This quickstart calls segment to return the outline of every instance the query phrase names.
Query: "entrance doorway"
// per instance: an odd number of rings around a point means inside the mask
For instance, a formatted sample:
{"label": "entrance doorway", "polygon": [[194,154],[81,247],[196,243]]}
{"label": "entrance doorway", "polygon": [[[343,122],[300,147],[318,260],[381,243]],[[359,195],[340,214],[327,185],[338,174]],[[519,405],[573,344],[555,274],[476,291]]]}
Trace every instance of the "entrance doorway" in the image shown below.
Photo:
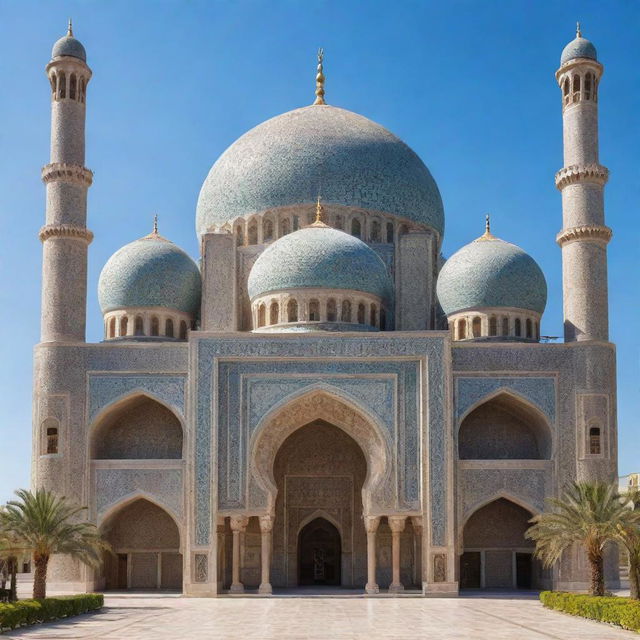
{"label": "entrance doorway", "polygon": [[477,552],[467,551],[462,554],[460,562],[460,588],[464,589],[471,588],[481,588],[481,553]]}
{"label": "entrance doorway", "polygon": [[324,518],[318,517],[307,524],[300,532],[298,538],[298,560],[299,574],[298,581],[299,585],[341,585],[341,543],[340,534],[336,527]]}

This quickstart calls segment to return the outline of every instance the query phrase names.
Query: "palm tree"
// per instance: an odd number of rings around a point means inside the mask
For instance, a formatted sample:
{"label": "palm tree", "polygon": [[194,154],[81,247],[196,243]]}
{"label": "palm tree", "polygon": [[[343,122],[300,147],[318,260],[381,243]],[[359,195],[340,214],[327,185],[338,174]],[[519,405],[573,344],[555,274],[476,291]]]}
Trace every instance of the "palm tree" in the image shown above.
{"label": "palm tree", "polygon": [[14,536],[27,548],[32,552],[35,569],[33,591],[33,598],[37,599],[46,597],[46,583],[48,562],[52,554],[68,554],[91,566],[99,566],[102,552],[110,547],[100,536],[94,524],[84,521],[79,521],[78,516],[86,507],[78,506],[48,490],[40,488],[33,492],[25,490],[16,490],[17,500],[9,501],[0,513],[0,527]]}
{"label": "palm tree", "polygon": [[[9,602],[17,601],[17,578],[18,556],[24,554],[27,550],[20,544],[15,536],[8,532],[0,528],[0,563],[3,565],[4,581],[8,573],[10,583],[9,594]],[[3,582],[2,586],[4,589],[5,585]]]}
{"label": "palm tree", "polygon": [[[624,546],[627,552],[629,561],[629,576],[630,598],[636,600],[640,599],[640,527],[637,522],[633,521],[626,524],[619,524],[617,538],[618,542]],[[636,489],[632,489],[622,498],[626,505],[631,508],[635,514],[640,514],[640,490]]]}
{"label": "palm tree", "polygon": [[536,542],[535,555],[542,560],[545,567],[549,567],[559,560],[565,550],[574,544],[582,545],[587,555],[591,570],[590,594],[595,595],[604,595],[604,580],[603,561],[605,544],[619,537],[620,527],[634,526],[639,520],[640,512],[635,512],[625,507],[614,485],[603,483],[574,482],[567,488],[562,497],[549,499],[548,503],[553,510],[538,515],[531,520],[533,524],[526,533],[526,537]]}

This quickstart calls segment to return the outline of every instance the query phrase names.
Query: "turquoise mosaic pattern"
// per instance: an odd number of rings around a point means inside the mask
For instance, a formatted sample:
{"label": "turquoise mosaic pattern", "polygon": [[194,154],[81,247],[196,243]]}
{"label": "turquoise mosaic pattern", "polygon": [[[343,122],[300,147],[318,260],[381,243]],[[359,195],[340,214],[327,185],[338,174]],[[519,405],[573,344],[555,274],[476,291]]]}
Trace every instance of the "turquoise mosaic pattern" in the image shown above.
{"label": "turquoise mosaic pattern", "polygon": [[446,261],[439,274],[437,284],[437,297],[447,316],[463,310],[478,308],[512,307],[542,313],[546,305],[547,289],[545,277],[537,263],[524,251],[516,245],[495,238],[490,240],[477,240],[463,247]]}
{"label": "turquoise mosaic pattern", "polygon": [[359,239],[339,230],[328,227],[311,226],[280,238],[261,253],[251,270],[248,281],[248,292],[251,299],[271,291],[305,288],[320,288],[352,290],[370,293],[388,301],[393,300],[393,285],[384,262],[373,249]]}
{"label": "turquoise mosaic pattern", "polygon": [[456,419],[459,420],[467,410],[479,401],[501,389],[507,389],[528,400],[545,414],[552,426],[555,422],[556,414],[556,383],[554,377],[540,377],[456,377],[455,410]]}
{"label": "turquoise mosaic pattern", "polygon": [[561,65],[573,59],[580,58],[585,58],[597,60],[597,52],[595,46],[588,40],[581,37],[577,37],[564,47],[561,56]]}
{"label": "turquoise mosaic pattern", "polygon": [[196,228],[199,235],[209,228],[246,215],[278,207],[315,202],[318,195],[327,203],[379,211],[405,217],[444,232],[444,212],[439,190],[427,167],[405,143],[381,126],[358,114],[332,106],[326,105],[301,108],[270,119],[246,133],[227,149],[213,166],[201,189],[197,207]]}
{"label": "turquoise mosaic pattern", "polygon": [[99,412],[108,405],[117,400],[139,391],[148,393],[162,400],[170,406],[178,410],[183,418],[185,407],[185,386],[186,376],[154,374],[139,375],[89,374],[88,381],[88,403],[89,423],[93,421]]}
{"label": "turquoise mosaic pattern", "polygon": [[65,36],[56,41],[53,47],[51,57],[54,58],[58,56],[70,56],[78,58],[86,62],[86,52],[84,46],[75,38],[71,36]]}
{"label": "turquoise mosaic pattern", "polygon": [[173,243],[157,235],[152,234],[122,247],[108,260],[100,275],[98,289],[99,302],[103,313],[118,309],[149,306],[157,306],[184,312],[197,316],[199,311],[201,294],[201,276],[197,265],[183,250]]}
{"label": "turquoise mosaic pattern", "polygon": [[[221,508],[237,508],[243,506],[246,493],[246,448],[251,431],[270,408],[287,397],[319,387],[336,389],[338,394],[352,399],[375,417],[393,440],[392,452],[401,471],[397,493],[401,504],[415,504],[420,498],[420,433],[419,416],[421,391],[428,391],[430,494],[428,500],[432,523],[432,540],[434,545],[444,545],[447,525],[445,477],[446,379],[443,338],[331,337],[266,340],[257,341],[237,339],[198,340],[192,345],[197,351],[195,494],[196,498],[195,531],[197,544],[207,544],[211,533],[211,476],[214,463],[211,458],[212,419],[217,426],[218,497],[213,499]],[[420,388],[420,360],[426,356],[428,361],[426,388]],[[217,416],[212,416],[214,387],[216,391]],[[395,360],[379,358],[380,352]]]}

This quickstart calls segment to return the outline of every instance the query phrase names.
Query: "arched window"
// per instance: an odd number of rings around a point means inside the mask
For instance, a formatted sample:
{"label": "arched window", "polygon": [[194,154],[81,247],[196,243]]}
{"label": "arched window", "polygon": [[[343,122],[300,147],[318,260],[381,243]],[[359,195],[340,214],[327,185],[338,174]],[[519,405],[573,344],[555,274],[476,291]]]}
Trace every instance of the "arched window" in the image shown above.
{"label": "arched window", "polygon": [[535,339],[539,341],[540,339],[540,335],[539,324],[536,320],[535,325]]}
{"label": "arched window", "polygon": [[182,340],[186,340],[187,336],[187,325],[186,323],[183,319],[180,323],[180,329],[179,338]]}
{"label": "arched window", "polygon": [[576,102],[580,100],[580,77],[577,73],[573,77],[573,101]]}
{"label": "arched window", "polygon": [[116,321],[115,317],[112,317],[109,322],[108,336],[109,338],[113,338],[115,337],[116,329]]}
{"label": "arched window", "polygon": [[381,307],[380,312],[380,325],[379,327],[382,332],[386,329],[386,313],[384,307]]}
{"label": "arched window", "polygon": [[159,321],[158,317],[153,316],[151,320],[151,336],[159,336]]}
{"label": "arched window", "polygon": [[296,299],[289,299],[287,306],[287,322],[298,322],[298,305]]}
{"label": "arched window", "polygon": [[123,316],[120,320],[120,336],[125,336],[127,335],[128,327],[128,318],[127,316]]}
{"label": "arched window", "polygon": [[293,215],[292,218],[292,227],[293,231],[297,231],[299,228],[300,227],[299,218],[297,215]]}
{"label": "arched window", "polygon": [[515,321],[515,334],[517,337],[521,337],[522,333],[521,320],[520,318],[516,318]]}
{"label": "arched window", "polygon": [[336,229],[338,229],[342,230],[343,228],[343,220],[341,215],[336,215],[334,225]]}
{"label": "arched window", "polygon": [[330,322],[337,322],[337,307],[335,299],[332,298],[327,301],[327,320]]}
{"label": "arched window", "polygon": [[457,323],[457,338],[458,340],[462,340],[466,339],[467,328],[466,325],[466,320],[464,319],[460,319]]}
{"label": "arched window", "polygon": [[80,102],[85,103],[86,87],[85,79],[83,77],[80,82]]}
{"label": "arched window", "polygon": [[167,319],[165,325],[165,336],[173,338],[174,336],[174,324],[172,319]]}
{"label": "arched window", "polygon": [[351,223],[351,235],[352,235],[359,238],[361,237],[361,223],[359,219],[355,218],[354,218]]}
{"label": "arched window", "polygon": [[50,77],[50,81],[52,92],[52,96],[54,100],[56,96],[56,75],[54,72]]}
{"label": "arched window", "polygon": [[502,336],[509,336],[509,318],[507,317],[503,317],[502,320]]}
{"label": "arched window", "polygon": [[273,240],[274,231],[273,220],[268,219],[263,222],[263,242],[269,242]]}
{"label": "arched window", "polygon": [[489,336],[497,336],[497,320],[495,316],[491,316],[489,319]]}
{"label": "arched window", "polygon": [[274,325],[279,323],[279,307],[278,302],[274,301],[270,304],[269,325]]}
{"label": "arched window", "polygon": [[70,86],[69,95],[70,99],[75,100],[76,98],[76,90],[77,82],[76,75],[71,73],[70,78]]}
{"label": "arched window", "polygon": [[365,323],[365,306],[362,302],[358,305],[357,316],[357,321],[360,325]]}
{"label": "arched window", "polygon": [[286,235],[290,233],[290,223],[288,219],[283,219],[280,226],[281,232],[281,237]]}
{"label": "arched window", "polygon": [[258,240],[257,235],[257,222],[253,219],[248,226],[248,244],[253,245],[257,244]]}
{"label": "arched window", "polygon": [[380,221],[374,220],[371,227],[371,234],[370,241],[376,243],[381,242],[381,232]]}
{"label": "arched window", "polygon": [[242,246],[243,244],[243,234],[242,227],[243,226],[239,225],[235,228],[236,242],[236,246]]}
{"label": "arched window", "polygon": [[472,323],[472,329],[473,337],[480,337],[481,335],[481,318],[479,317],[474,317]]}
{"label": "arched window", "polygon": [[58,76],[58,99],[62,99],[66,98],[66,78],[64,72],[60,72]]}
{"label": "arched window", "polygon": [[309,321],[320,321],[320,311],[319,300],[314,299],[309,302],[309,316],[308,314]]}
{"label": "arched window", "polygon": [[59,450],[59,433],[57,420],[53,418],[47,418],[43,423],[43,428],[45,440],[45,450],[46,454],[57,454]]}
{"label": "arched window", "polygon": [[144,334],[144,329],[143,320],[142,316],[139,315],[135,317],[134,331],[134,335],[139,336],[145,335]]}
{"label": "arched window", "polygon": [[341,310],[341,321],[349,323],[352,321],[351,314],[352,316],[351,306],[351,302],[346,299],[342,301]]}
{"label": "arched window", "polygon": [[377,313],[377,306],[374,304],[372,304],[370,310],[370,325],[376,328],[378,320]]}
{"label": "arched window", "polygon": [[386,225],[386,242],[389,243],[393,243],[394,237],[394,228],[393,223],[389,222]]}
{"label": "arched window", "polygon": [[261,327],[265,326],[266,322],[266,308],[264,304],[260,304],[258,310],[258,327]]}
{"label": "arched window", "polygon": [[590,100],[591,98],[592,82],[592,75],[591,73],[587,73],[585,77],[584,88],[584,94],[585,100]]}
{"label": "arched window", "polygon": [[531,319],[527,318],[525,323],[526,331],[526,337],[529,338],[533,338],[533,332],[532,323]]}
{"label": "arched window", "polygon": [[589,440],[588,444],[589,448],[589,453],[592,455],[601,455],[601,431],[599,427],[590,427],[589,432]]}

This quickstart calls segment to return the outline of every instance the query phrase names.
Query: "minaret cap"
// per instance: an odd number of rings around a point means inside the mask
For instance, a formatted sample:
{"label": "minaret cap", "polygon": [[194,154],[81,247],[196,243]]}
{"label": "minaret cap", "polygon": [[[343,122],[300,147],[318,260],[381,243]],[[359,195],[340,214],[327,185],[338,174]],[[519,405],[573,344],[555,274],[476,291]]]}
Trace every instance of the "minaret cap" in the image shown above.
{"label": "minaret cap", "polygon": [[316,83],[316,91],[315,89],[316,98],[313,104],[316,105],[326,105],[324,98],[325,92],[324,85],[325,81],[325,77],[323,73],[323,59],[324,53],[322,48],[319,48],[317,56],[318,62],[317,68]]}

